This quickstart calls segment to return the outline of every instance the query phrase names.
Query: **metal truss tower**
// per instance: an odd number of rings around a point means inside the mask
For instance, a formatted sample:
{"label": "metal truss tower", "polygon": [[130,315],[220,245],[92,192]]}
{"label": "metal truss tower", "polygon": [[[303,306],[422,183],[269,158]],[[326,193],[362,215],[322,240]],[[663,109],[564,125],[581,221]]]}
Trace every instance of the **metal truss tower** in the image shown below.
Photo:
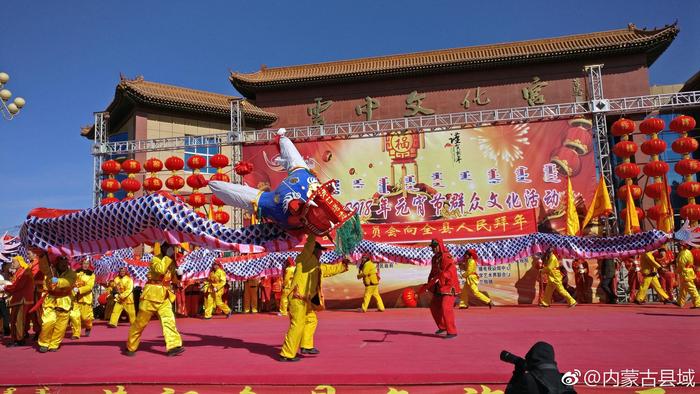
{"label": "metal truss tower", "polygon": [[108,125],[109,113],[105,112],[94,112],[94,141],[92,149],[93,158],[93,207],[100,205],[101,195],[101,176],[102,172],[101,167],[106,155],[106,146],[108,139]]}
{"label": "metal truss tower", "polygon": [[[230,115],[230,129],[227,141],[232,147],[231,161],[233,166],[242,159],[242,149],[243,119],[241,115],[241,100],[232,100],[231,102]],[[243,227],[243,210],[238,208],[233,208],[232,211],[233,215],[232,220],[232,224],[234,228],[238,228]],[[234,172],[232,174],[232,179],[234,183],[242,183],[242,177]]]}
{"label": "metal truss tower", "polygon": [[608,190],[608,194],[612,202],[612,211],[608,221],[605,226],[609,235],[613,235],[618,233],[616,204],[614,204],[615,198],[615,192],[612,165],[610,153],[610,144],[608,135],[606,114],[610,111],[610,102],[605,99],[603,91],[602,70],[603,64],[597,64],[595,65],[589,65],[584,68],[588,75],[589,101],[589,108],[593,116],[593,131],[595,139],[600,175],[605,181]]}

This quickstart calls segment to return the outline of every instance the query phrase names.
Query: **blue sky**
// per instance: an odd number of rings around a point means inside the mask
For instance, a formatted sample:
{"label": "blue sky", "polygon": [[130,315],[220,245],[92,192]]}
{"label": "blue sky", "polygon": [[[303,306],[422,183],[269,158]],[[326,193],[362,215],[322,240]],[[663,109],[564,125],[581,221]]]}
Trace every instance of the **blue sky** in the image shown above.
{"label": "blue sky", "polygon": [[651,84],[682,83],[700,69],[700,24],[696,21],[700,11],[699,1],[528,1],[272,1],[244,2],[222,1],[137,1],[133,0],[45,1],[7,1],[2,5],[3,29],[0,51],[0,70],[10,73],[9,90],[28,101],[21,115],[11,122],[0,121],[0,183],[4,191],[0,196],[0,232],[12,231],[33,207],[82,208],[91,205],[92,163],[89,141],[79,136],[79,127],[91,123],[93,111],[103,110],[112,99],[120,72],[130,77],[141,74],[145,79],[228,94],[236,94],[227,79],[228,70],[255,71],[262,65],[279,66],[521,40],[623,28],[630,22],[650,28],[679,21],[680,35],[650,71]]}

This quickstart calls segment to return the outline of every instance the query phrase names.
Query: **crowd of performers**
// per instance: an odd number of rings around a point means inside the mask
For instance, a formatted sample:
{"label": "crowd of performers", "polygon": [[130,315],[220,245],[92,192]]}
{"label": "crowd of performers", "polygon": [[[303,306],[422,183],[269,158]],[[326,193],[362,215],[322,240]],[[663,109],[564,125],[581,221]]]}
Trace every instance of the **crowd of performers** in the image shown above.
{"label": "crowd of performers", "polygon": [[[131,357],[137,353],[142,333],[155,314],[160,319],[168,356],[174,356],[184,352],[183,342],[176,325],[176,315],[187,315],[187,288],[180,281],[182,275],[177,266],[176,260],[178,246],[164,243],[150,261],[146,284],[142,288],[136,287],[126,268],[121,268],[116,276],[103,287],[95,283],[95,276],[87,260],[76,270],[71,269],[68,258],[61,256],[51,256],[39,249],[31,250],[29,264],[20,255],[4,266],[0,280],[0,308],[5,336],[9,336],[8,347],[30,345],[30,327],[39,352],[55,352],[59,349],[68,329],[73,340],[92,335],[95,303],[110,327],[116,328],[123,314],[127,316],[130,327],[123,353]],[[295,260],[288,259],[282,275],[277,277],[246,280],[242,295],[244,312],[254,313],[278,308],[280,316],[289,316],[289,328],[285,336],[279,361],[299,361],[298,355],[314,355],[320,353],[314,344],[314,334],[318,324],[317,311],[324,309],[323,278],[347,272],[350,261],[346,259],[334,264],[321,264],[319,260],[324,249],[314,235],[309,235],[302,251]],[[628,272],[629,302],[645,303],[651,286],[658,301],[683,307],[690,298],[693,308],[700,308],[693,255],[686,244],[679,243],[676,257],[664,247],[629,259],[604,259],[599,261],[600,289],[606,294],[608,303],[617,303],[616,281],[623,264]],[[426,282],[418,291],[432,293],[430,311],[437,327],[436,333],[447,339],[457,336],[454,307],[468,308],[470,299],[477,299],[492,309],[494,302],[479,289],[477,266],[479,257],[472,249],[457,263],[441,240],[435,239],[430,244],[433,254],[431,269]],[[539,307],[550,307],[556,295],[572,307],[579,303],[590,302],[592,278],[586,260],[575,260],[572,266],[576,283],[575,291],[568,284],[566,271],[555,252],[550,250],[534,257],[533,264],[539,273]],[[232,312],[225,297],[230,287],[222,265],[214,262],[205,280],[195,286],[203,295],[203,319],[211,319],[217,309],[228,319]],[[366,287],[360,310],[366,313],[373,298],[378,311],[385,311],[379,290],[380,276],[376,264],[367,256],[363,256],[358,263],[357,279]],[[460,285],[458,265],[465,283]]]}

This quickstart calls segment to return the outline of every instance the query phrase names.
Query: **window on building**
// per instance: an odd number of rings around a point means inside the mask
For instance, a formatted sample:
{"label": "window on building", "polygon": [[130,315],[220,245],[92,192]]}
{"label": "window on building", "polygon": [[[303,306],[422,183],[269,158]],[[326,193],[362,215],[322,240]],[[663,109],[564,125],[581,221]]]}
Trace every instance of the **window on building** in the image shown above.
{"label": "window on building", "polygon": [[[211,167],[209,164],[210,157],[220,153],[220,147],[218,139],[215,137],[209,137],[186,135],[185,138],[185,152],[184,159],[186,164],[189,158],[195,155],[203,156],[207,161],[207,166],[201,169],[201,172],[207,174],[213,174],[216,172],[216,168]],[[212,144],[205,146],[200,146],[203,144]]]}

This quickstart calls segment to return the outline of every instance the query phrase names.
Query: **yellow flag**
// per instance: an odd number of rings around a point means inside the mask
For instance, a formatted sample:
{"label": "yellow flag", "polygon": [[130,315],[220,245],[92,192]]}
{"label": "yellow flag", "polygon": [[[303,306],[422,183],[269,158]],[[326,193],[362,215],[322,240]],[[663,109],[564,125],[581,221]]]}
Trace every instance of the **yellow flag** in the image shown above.
{"label": "yellow flag", "polygon": [[576,209],[574,195],[571,182],[570,177],[567,177],[567,199],[566,214],[567,218],[566,235],[578,235],[580,228],[578,215]]}
{"label": "yellow flag", "polygon": [[593,198],[586,215],[581,226],[582,231],[584,229],[593,217],[606,216],[612,212],[612,207],[604,177],[601,176]]}
{"label": "yellow flag", "polygon": [[640,229],[639,218],[637,213],[636,206],[632,197],[630,188],[628,186],[627,191],[627,203],[626,210],[625,225],[624,234],[629,235],[638,232]]}
{"label": "yellow flag", "polygon": [[665,174],[663,178],[664,186],[664,190],[663,194],[660,199],[661,213],[661,217],[657,224],[659,230],[669,233],[673,232],[674,223],[673,216],[673,211],[669,203],[668,188],[666,179]]}

